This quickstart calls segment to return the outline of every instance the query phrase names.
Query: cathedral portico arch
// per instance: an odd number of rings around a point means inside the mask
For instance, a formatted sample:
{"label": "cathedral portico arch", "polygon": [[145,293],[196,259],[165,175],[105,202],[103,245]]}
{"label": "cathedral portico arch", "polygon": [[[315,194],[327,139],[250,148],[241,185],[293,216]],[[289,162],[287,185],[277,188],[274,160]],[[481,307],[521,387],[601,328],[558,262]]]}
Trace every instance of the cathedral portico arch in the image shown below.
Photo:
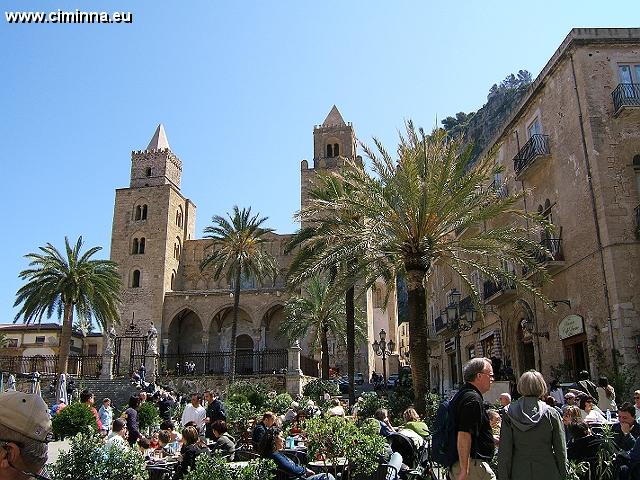
{"label": "cathedral portico arch", "polygon": [[281,331],[280,327],[286,315],[283,303],[275,303],[266,309],[261,319],[261,338],[260,349],[281,349],[288,348],[289,342],[284,332]]}
{"label": "cathedral portico arch", "polygon": [[168,338],[168,354],[183,354],[188,353],[201,352],[205,350],[205,345],[203,341],[203,336],[204,330],[201,318],[192,310],[188,308],[183,308],[180,312],[173,317],[169,325],[167,338]]}
{"label": "cathedral portico arch", "polygon": [[[209,335],[209,351],[230,351],[231,347],[231,332],[233,320],[233,305],[227,305],[222,307],[214,314],[210,324]],[[247,335],[252,338],[255,345],[260,341],[260,328],[254,324],[253,318],[244,308],[240,307],[238,313],[238,319],[236,337],[243,335]]]}

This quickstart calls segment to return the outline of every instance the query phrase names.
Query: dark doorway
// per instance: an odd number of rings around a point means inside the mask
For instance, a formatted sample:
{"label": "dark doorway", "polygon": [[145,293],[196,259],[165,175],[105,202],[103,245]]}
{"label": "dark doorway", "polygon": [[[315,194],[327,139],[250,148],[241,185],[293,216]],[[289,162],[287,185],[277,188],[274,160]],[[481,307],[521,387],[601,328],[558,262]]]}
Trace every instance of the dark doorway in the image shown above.
{"label": "dark doorway", "polygon": [[254,345],[253,340],[249,335],[244,334],[238,336],[236,339],[236,373],[241,374],[249,374],[253,373],[253,349]]}
{"label": "dark doorway", "polygon": [[586,334],[582,334],[563,340],[565,363],[571,367],[572,378],[576,378],[578,372],[585,370],[589,371],[588,351]]}

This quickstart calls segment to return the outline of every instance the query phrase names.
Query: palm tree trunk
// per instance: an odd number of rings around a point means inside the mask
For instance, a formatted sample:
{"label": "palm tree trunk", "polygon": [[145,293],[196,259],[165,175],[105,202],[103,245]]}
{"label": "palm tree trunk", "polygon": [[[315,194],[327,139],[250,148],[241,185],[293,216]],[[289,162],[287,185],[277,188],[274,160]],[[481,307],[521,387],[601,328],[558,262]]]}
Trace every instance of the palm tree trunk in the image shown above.
{"label": "palm tree trunk", "polygon": [[321,330],[321,350],[322,354],[321,375],[323,380],[329,380],[329,353],[327,333],[327,327],[323,327]]}
{"label": "palm tree trunk", "polygon": [[413,269],[407,272],[409,336],[413,386],[415,397],[415,407],[420,414],[424,414],[426,409],[425,396],[430,390],[430,383],[428,333],[426,318],[426,296],[423,281],[425,271]]}
{"label": "palm tree trunk", "polygon": [[231,366],[230,371],[229,384],[233,383],[235,379],[236,367],[236,340],[239,308],[240,286],[242,268],[239,266],[236,276],[234,288],[234,296],[233,319],[231,333]]}
{"label": "palm tree trunk", "polygon": [[347,354],[347,368],[349,387],[349,403],[351,406],[355,405],[355,387],[354,383],[355,363],[355,308],[354,303],[355,291],[355,287],[352,286],[347,290],[345,299],[346,321],[346,332]]}
{"label": "palm tree trunk", "polygon": [[70,351],[72,329],[73,309],[73,303],[66,303],[64,307],[62,328],[59,346],[59,356],[58,367],[59,373],[66,374],[68,369],[68,363]]}

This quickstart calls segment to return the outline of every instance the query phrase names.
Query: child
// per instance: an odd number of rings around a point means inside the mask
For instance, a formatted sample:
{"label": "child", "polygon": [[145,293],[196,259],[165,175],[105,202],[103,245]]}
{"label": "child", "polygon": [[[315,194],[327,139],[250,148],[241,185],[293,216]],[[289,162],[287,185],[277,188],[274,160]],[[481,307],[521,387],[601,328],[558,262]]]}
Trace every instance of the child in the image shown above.
{"label": "child", "polygon": [[111,406],[111,402],[109,398],[104,398],[101,406],[98,413],[100,419],[102,423],[101,434],[108,435],[112,424],[113,416],[113,410]]}

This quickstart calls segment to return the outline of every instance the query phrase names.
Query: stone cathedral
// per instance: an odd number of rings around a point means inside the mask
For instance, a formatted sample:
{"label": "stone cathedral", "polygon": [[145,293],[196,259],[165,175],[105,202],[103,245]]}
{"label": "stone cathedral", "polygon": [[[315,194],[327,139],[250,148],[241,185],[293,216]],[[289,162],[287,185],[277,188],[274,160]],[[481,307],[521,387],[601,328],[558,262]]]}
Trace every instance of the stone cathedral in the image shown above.
{"label": "stone cathedral", "polygon": [[[209,271],[200,272],[199,264],[212,248],[212,240],[197,239],[195,229],[196,205],[181,192],[182,161],[171,149],[163,126],[159,125],[146,149],[131,152],[130,186],[116,190],[111,246],[111,259],[119,264],[123,282],[120,334],[133,323],[144,333],[152,322],[159,333],[159,354],[164,355],[230,351],[233,300],[232,287],[224,278],[215,281]],[[241,285],[240,308],[236,341],[238,351],[254,351],[284,349],[290,344],[279,328],[285,314],[284,304],[288,297],[284,279],[292,256],[284,254],[284,248],[291,235],[272,234],[267,247],[279,262],[280,272],[274,285],[264,286],[248,280]],[[307,201],[309,188],[318,170],[336,170],[348,159],[362,160],[356,156],[356,139],[353,125],[344,121],[335,105],[322,124],[313,128],[313,160],[311,166],[307,160],[301,160],[301,206]],[[368,377],[372,371],[382,371],[370,345],[381,328],[398,344],[397,309],[393,301],[384,308],[378,291],[366,294],[366,307],[369,329],[369,341],[356,351],[356,370]],[[346,357],[341,343],[330,339],[330,364],[346,373]],[[307,339],[299,339],[303,356],[320,360],[320,351],[312,349]],[[242,204],[242,199],[236,199],[236,203]]]}

